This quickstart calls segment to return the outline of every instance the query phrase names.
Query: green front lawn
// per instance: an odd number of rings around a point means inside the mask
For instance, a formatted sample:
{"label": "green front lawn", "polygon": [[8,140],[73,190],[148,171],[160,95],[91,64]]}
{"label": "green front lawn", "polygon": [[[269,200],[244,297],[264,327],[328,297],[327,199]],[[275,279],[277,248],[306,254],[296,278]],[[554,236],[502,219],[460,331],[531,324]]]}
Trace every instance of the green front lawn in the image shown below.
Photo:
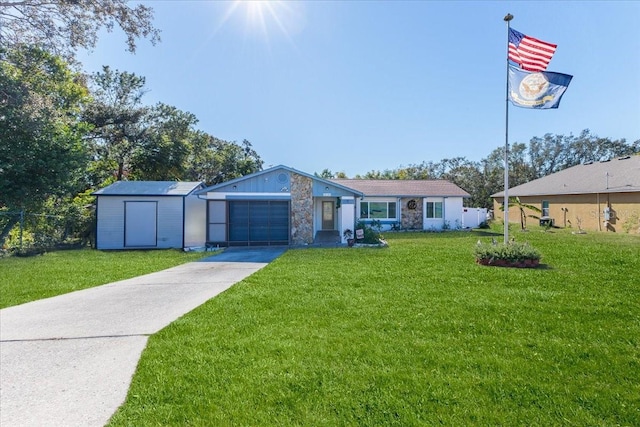
{"label": "green front lawn", "polygon": [[576,425],[583,426],[640,425],[640,236],[601,234],[573,235],[567,232],[544,233],[536,229],[528,233],[513,232],[515,239],[528,241],[542,252],[542,269],[518,269],[476,266],[472,250],[478,239],[489,242],[492,238],[473,233],[405,233],[385,235],[391,245],[388,249],[352,248],[291,250],[265,268],[180,319],[149,339],[126,401],[110,422],[111,426],[214,426],[231,425],[256,426],[505,425]]}
{"label": "green front lawn", "polygon": [[85,249],[51,252],[31,257],[8,257],[0,259],[0,308],[11,306],[125,279],[171,267],[204,257],[202,253],[186,253],[176,250],[132,251],[101,251]]}

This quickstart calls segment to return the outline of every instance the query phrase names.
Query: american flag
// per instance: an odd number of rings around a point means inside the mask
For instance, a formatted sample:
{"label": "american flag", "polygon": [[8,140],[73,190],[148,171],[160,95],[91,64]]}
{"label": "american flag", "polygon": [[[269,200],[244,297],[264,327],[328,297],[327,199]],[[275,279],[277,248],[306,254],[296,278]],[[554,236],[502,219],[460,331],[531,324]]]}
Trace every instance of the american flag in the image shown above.
{"label": "american flag", "polygon": [[558,45],[545,42],[540,40],[523,34],[509,27],[509,48],[508,59],[520,65],[521,69],[529,71],[545,71]]}

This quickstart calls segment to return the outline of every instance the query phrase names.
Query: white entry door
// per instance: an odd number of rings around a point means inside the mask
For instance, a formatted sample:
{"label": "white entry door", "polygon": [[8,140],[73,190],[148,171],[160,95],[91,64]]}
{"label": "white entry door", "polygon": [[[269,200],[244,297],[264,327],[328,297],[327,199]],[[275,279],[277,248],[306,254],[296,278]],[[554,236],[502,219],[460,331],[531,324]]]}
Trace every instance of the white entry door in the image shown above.
{"label": "white entry door", "polygon": [[124,247],[157,247],[157,202],[153,201],[131,201],[125,203],[125,234]]}

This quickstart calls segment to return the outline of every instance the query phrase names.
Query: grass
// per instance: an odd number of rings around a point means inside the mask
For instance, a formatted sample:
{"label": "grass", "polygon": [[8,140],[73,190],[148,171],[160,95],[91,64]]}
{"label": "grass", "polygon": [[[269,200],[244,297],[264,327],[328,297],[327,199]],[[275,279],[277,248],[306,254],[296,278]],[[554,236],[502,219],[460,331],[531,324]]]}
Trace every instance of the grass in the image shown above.
{"label": "grass", "polygon": [[7,307],[121,280],[164,269],[204,257],[202,253],[186,253],[176,250],[138,251],[101,251],[85,249],[50,252],[32,257],[8,257],[0,259],[0,308]]}
{"label": "grass", "polygon": [[542,269],[516,269],[479,266],[474,263],[473,248],[478,239],[491,240],[476,233],[404,233],[388,235],[389,249],[352,248],[291,250],[274,262],[151,337],[135,375],[126,402],[112,418],[110,426],[184,426],[235,425],[250,426],[507,425],[588,425],[593,426],[640,425],[640,236],[601,234],[573,235],[565,232],[545,233],[537,230],[514,235],[517,240],[527,240],[542,253]]}

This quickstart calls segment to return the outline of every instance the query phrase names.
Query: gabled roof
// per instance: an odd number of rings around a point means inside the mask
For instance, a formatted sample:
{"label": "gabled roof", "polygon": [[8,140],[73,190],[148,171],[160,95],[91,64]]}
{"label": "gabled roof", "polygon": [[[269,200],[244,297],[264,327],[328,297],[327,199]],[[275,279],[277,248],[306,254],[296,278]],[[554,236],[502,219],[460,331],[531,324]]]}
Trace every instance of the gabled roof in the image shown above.
{"label": "gabled roof", "polygon": [[350,193],[353,193],[357,196],[363,196],[358,190],[339,184],[332,180],[327,180],[314,175],[309,174],[284,165],[279,165],[247,175],[228,181],[208,187],[198,191],[196,194],[205,194],[209,192],[213,192],[222,188],[231,186],[238,183],[268,174],[270,174],[278,170],[285,170],[289,172],[304,176],[322,184],[332,185]]}
{"label": "gabled roof", "polygon": [[358,190],[368,197],[380,196],[397,197],[427,197],[431,196],[436,197],[470,197],[470,194],[451,182],[444,180],[378,180],[356,179],[333,179],[330,181]]}
{"label": "gabled roof", "polygon": [[188,195],[195,190],[205,186],[202,182],[163,181],[162,181],[118,181],[102,189],[96,191],[92,194],[98,196],[182,196]]}
{"label": "gabled roof", "polygon": [[[552,174],[529,182],[509,189],[509,196],[563,195],[578,194],[612,193],[627,192],[640,192],[640,155],[633,155],[607,161],[595,162],[574,166]],[[491,197],[504,197],[504,191],[491,195]]]}

